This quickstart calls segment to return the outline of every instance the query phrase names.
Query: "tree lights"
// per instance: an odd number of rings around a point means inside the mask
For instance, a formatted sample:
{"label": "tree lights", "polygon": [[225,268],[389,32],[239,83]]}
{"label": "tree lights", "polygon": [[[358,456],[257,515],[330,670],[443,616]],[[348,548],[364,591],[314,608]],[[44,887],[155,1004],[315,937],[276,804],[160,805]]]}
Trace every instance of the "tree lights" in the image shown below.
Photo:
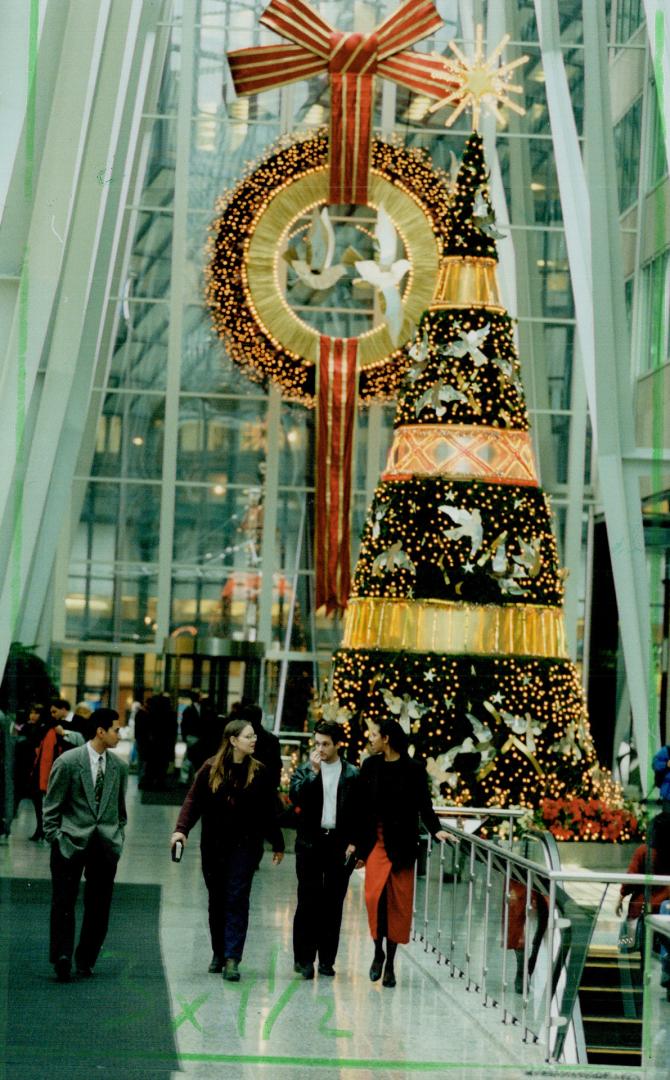
{"label": "tree lights", "polygon": [[415,753],[425,758],[435,790],[449,802],[538,807],[542,801],[593,795],[603,779],[596,760],[577,671],[566,655],[562,611],[563,587],[548,499],[539,487],[528,433],[528,419],[510,318],[500,304],[495,279],[495,223],[487,190],[481,138],[471,135],[452,192],[434,301],[422,319],[413,345],[406,350],[406,371],[400,388],[393,448],[367,517],[346,620],[343,645],[334,658],[332,695],[350,715],[351,743],[356,750],[362,745],[366,724],[394,714],[408,733]]}

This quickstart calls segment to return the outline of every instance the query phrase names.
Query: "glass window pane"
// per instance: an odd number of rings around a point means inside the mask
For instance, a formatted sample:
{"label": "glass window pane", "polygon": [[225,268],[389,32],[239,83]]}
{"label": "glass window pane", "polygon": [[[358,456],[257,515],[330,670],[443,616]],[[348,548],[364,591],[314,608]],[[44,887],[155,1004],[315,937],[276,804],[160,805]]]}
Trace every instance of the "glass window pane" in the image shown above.
{"label": "glass window pane", "polygon": [[157,561],[159,543],[160,485],[90,481],[86,490],[79,525],[73,542],[72,561],[131,562],[151,563]]}
{"label": "glass window pane", "polygon": [[222,495],[219,489],[230,484],[261,484],[267,448],[266,419],[267,406],[264,399],[226,398],[211,399],[188,397],[182,399],[180,407],[178,442],[177,473],[178,480],[192,480],[211,484],[215,495]]}
{"label": "glass window pane", "polygon": [[640,153],[642,100],[640,96],[614,128],[614,135],[619,201],[619,209],[622,213],[637,201]]}
{"label": "glass window pane", "polygon": [[93,476],[146,478],[160,480],[162,469],[165,399],[157,396],[112,393],[106,396],[99,422],[94,456],[91,469]]}
{"label": "glass window pane", "polygon": [[217,571],[221,566],[248,568],[257,566],[262,538],[261,486],[234,488],[225,483],[206,485],[192,485],[178,484],[176,490],[174,556],[176,562],[193,564]]}
{"label": "glass window pane", "polygon": [[170,307],[166,301],[148,302],[130,300],[122,307],[108,383],[109,388],[164,390],[166,385],[167,354]]}

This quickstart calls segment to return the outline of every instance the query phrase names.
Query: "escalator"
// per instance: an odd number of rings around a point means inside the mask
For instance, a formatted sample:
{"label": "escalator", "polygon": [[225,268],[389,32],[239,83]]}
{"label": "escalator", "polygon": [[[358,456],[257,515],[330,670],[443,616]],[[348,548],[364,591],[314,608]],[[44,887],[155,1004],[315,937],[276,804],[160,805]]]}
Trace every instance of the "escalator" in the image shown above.
{"label": "escalator", "polygon": [[579,996],[588,1064],[598,1065],[641,1066],[642,1028],[642,976],[640,954],[621,955],[615,946],[590,946],[579,985]]}

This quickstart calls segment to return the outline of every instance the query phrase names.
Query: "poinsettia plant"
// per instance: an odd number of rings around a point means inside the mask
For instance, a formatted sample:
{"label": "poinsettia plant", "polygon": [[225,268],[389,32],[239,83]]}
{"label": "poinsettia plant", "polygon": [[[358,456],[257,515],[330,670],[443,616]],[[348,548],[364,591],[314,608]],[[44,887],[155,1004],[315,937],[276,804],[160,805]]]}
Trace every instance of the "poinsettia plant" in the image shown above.
{"label": "poinsettia plant", "polygon": [[601,799],[574,796],[566,798],[544,798],[534,815],[534,824],[549,830],[557,840],[622,842],[643,839],[643,820],[639,807],[631,803],[612,804]]}

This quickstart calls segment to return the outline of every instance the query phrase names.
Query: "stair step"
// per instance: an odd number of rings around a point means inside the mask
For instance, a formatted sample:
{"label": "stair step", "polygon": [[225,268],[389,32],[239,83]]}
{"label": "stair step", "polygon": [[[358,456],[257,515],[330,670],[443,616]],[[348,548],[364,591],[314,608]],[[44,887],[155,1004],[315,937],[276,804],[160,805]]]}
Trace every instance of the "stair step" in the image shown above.
{"label": "stair step", "polygon": [[593,1047],[618,1052],[622,1050],[631,1051],[640,1051],[642,1038],[642,1021],[636,1018],[620,1017],[582,1017],[587,1048]]}
{"label": "stair step", "polygon": [[624,1048],[613,1048],[596,1046],[594,1047],[587,1047],[587,1055],[589,1064],[594,1065],[606,1065],[639,1066],[642,1062],[642,1055],[640,1050],[636,1050]]}
{"label": "stair step", "polygon": [[[590,1016],[584,1014],[582,1018],[585,1023],[611,1023],[614,1018],[610,1016],[600,1016],[596,1015]],[[616,1017],[617,1023],[642,1025],[642,1018]]]}

